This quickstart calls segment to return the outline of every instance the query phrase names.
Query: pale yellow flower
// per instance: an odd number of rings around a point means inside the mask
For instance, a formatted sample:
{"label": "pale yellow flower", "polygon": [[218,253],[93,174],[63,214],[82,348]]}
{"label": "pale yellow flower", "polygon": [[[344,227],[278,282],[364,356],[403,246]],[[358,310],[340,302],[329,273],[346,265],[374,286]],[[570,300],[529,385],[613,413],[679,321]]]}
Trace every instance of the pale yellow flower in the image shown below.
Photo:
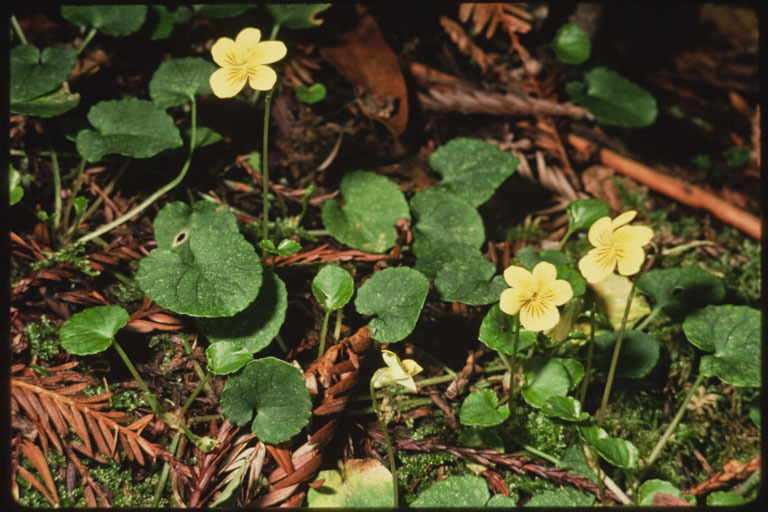
{"label": "pale yellow flower", "polygon": [[520,324],[529,331],[543,331],[553,328],[558,322],[560,316],[557,306],[563,305],[573,297],[573,291],[570,284],[566,280],[557,280],[557,271],[553,264],[543,261],[537,264],[531,272],[520,266],[510,266],[504,272],[504,279],[510,287],[502,292],[499,305],[501,310],[507,314],[512,315],[519,314]]}
{"label": "pale yellow flower", "polygon": [[372,380],[374,388],[378,388],[391,385],[400,385],[414,393],[418,390],[412,377],[424,370],[416,361],[409,359],[401,361],[396,353],[386,350],[381,350],[386,367],[378,369],[373,375]]}
{"label": "pale yellow flower", "polygon": [[215,42],[211,49],[214,62],[221,67],[212,74],[209,81],[213,93],[219,98],[231,98],[240,92],[247,82],[252,89],[263,91],[271,90],[277,79],[276,71],[265,65],[281,60],[287,54],[287,49],[284,43],[279,41],[261,41],[261,33],[259,29],[253,28],[245,28],[239,33],[234,41],[230,38],[222,37]]}
{"label": "pale yellow flower", "polygon": [[618,271],[621,275],[628,276],[639,272],[645,259],[645,254],[643,247],[653,238],[653,232],[648,226],[630,226],[626,225],[635,218],[637,212],[632,210],[623,213],[612,220],[608,217],[601,218],[594,222],[588,233],[588,239],[594,247],[578,262],[579,269],[586,280],[591,283],[596,283],[606,279],[618,266]]}

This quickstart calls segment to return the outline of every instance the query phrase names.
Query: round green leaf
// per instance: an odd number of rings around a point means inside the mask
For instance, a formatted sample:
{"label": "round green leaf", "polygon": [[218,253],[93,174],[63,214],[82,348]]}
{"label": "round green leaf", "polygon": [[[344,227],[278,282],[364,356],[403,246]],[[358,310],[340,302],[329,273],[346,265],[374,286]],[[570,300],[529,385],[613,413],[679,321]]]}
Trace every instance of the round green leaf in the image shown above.
{"label": "round green leaf", "polygon": [[165,39],[170,37],[175,25],[184,23],[190,19],[192,15],[192,10],[186,6],[179,6],[173,12],[164,6],[158,5],[151,5],[150,7],[154,12],[153,20],[156,24],[151,28],[150,39],[155,40]]}
{"label": "round green leaf", "polygon": [[489,500],[486,505],[487,508],[509,508],[517,506],[517,499],[511,496],[506,496],[500,493],[492,496]]}
{"label": "round green leaf", "polygon": [[683,323],[683,330],[688,341],[702,350],[714,354],[702,356],[700,363],[699,372],[706,376],[715,376],[728,383],[738,386],[757,387],[761,385],[760,359],[761,347],[761,315],[758,310],[745,306],[723,305],[710,305],[698,310],[687,316]]}
{"label": "round green leaf", "polygon": [[745,498],[736,492],[732,491],[714,491],[706,497],[706,506],[737,506],[746,504],[747,502]]}
{"label": "round green leaf", "polygon": [[522,395],[525,401],[537,409],[545,406],[549,399],[554,396],[564,396],[576,385],[583,375],[583,366],[573,359],[533,357],[523,363],[523,368],[525,383],[522,389]]}
{"label": "round green leaf", "polygon": [[313,294],[322,307],[327,311],[331,311],[339,309],[346,305],[354,293],[354,281],[350,273],[338,266],[332,265],[327,265],[320,270],[313,280],[311,285]]}
{"label": "round green leaf", "polygon": [[227,18],[239,16],[252,9],[257,6],[253,4],[199,4],[192,7],[197,15],[212,18]]}
{"label": "round green leaf", "polygon": [[489,389],[484,389],[470,393],[465,399],[461,406],[459,414],[460,422],[465,425],[480,426],[488,427],[498,425],[504,422],[510,414],[510,410],[506,405],[500,406],[498,397],[494,391]]}
{"label": "round green leaf", "polygon": [[545,404],[540,408],[540,412],[545,416],[554,417],[571,422],[577,422],[586,420],[590,415],[582,411],[580,402],[575,398],[568,396],[552,396],[547,399]]}
{"label": "round green leaf", "polygon": [[248,362],[240,373],[230,376],[221,395],[220,404],[224,417],[234,424],[241,426],[246,424],[252,420],[251,429],[264,443],[275,444],[289,440],[307,425],[312,415],[312,403],[300,370],[286,362],[272,357],[268,357]]}
{"label": "round green leaf", "polygon": [[523,506],[526,507],[547,507],[551,508],[572,507],[578,507],[582,508],[591,507],[595,501],[595,497],[593,494],[579,491],[571,486],[566,486],[561,490],[547,490],[539,492],[531,497]]}
{"label": "round green leaf", "polygon": [[[671,483],[667,481],[658,479],[652,479],[646,481],[638,487],[638,506],[653,506],[653,502],[654,496],[658,493],[665,494],[688,500],[690,503],[695,505],[696,501],[694,496],[683,496],[680,490]],[[706,505],[711,505],[708,501]]]}
{"label": "round green leaf", "polygon": [[601,124],[634,127],[641,127],[650,125],[655,121],[658,113],[657,103],[653,96],[644,89],[629,80],[618,73],[604,67],[597,67],[584,74],[585,83],[575,82],[567,82],[566,91],[573,101],[589,110],[594,116],[596,121]]}
{"label": "round green leaf", "polygon": [[196,96],[211,93],[209,82],[210,76],[217,68],[212,62],[198,57],[187,57],[167,60],[161,64],[155,72],[149,84],[149,93],[154,103],[164,108],[181,105],[191,100]]}
{"label": "round green leaf", "polygon": [[59,88],[67,80],[74,69],[77,62],[77,51],[72,48],[63,48],[49,47],[40,52],[34,45],[27,44],[14,47],[10,53],[10,80],[9,85],[10,101],[12,106],[16,104],[38,98]]}
{"label": "round green leaf", "polygon": [[322,23],[322,20],[316,17],[322,11],[328,8],[331,4],[324,4],[267,4],[266,7],[274,19],[276,23],[291,29],[303,29],[316,27]]}
{"label": "round green leaf", "polygon": [[[255,300],[242,311],[231,317],[221,318],[197,319],[197,324],[203,334],[214,344],[224,341],[231,343],[252,355],[260,351],[270,344],[277,335],[285,320],[287,305],[287,291],[284,282],[273,272],[265,268],[262,271],[262,283]],[[224,373],[220,371],[215,373]]]}
{"label": "round green leaf", "polygon": [[447,244],[442,246],[439,250],[432,251],[425,254],[420,254],[415,263],[413,268],[421,272],[430,279],[435,279],[436,276],[442,265],[454,260],[478,256],[483,257],[481,251],[475,247],[464,244],[455,244],[451,245]]}
{"label": "round green leaf", "polygon": [[680,318],[689,312],[709,304],[719,303],[725,297],[725,286],[721,279],[698,267],[674,267],[672,268],[651,270],[642,274],[638,279],[637,284],[639,290],[653,298],[655,307],[660,307],[669,317]]}
{"label": "round green leaf", "polygon": [[454,508],[482,508],[488,501],[491,496],[484,478],[473,475],[466,475],[462,476],[451,476],[435,483],[423,492],[409,505],[414,508],[433,508],[437,509]]}
{"label": "round green leaf", "polygon": [[148,7],[144,5],[116,5],[102,5],[62,6],[61,13],[64,18],[75,24],[95,28],[106,35],[115,36],[123,36],[131,34],[139,30],[145,21]]}
{"label": "round green leaf", "polygon": [[388,469],[375,459],[348,459],[343,465],[341,474],[335,470],[325,470],[318,473],[317,480],[324,480],[323,484],[316,488],[309,488],[307,496],[308,508],[350,508],[354,509],[375,507],[384,508],[391,507],[394,501],[394,495],[392,475]]}
{"label": "round green leaf", "polygon": [[609,207],[604,203],[596,199],[582,199],[572,200],[566,207],[569,222],[568,231],[572,232],[581,229],[588,229],[596,220],[610,215]]}
{"label": "round green leaf", "polygon": [[139,158],[148,158],[168,149],[182,146],[182,139],[172,117],[154,103],[133,98],[123,100],[103,101],[95,105],[89,110],[88,119],[96,130],[81,130],[76,137],[77,151],[90,162],[98,162],[104,155],[112,153]]}
{"label": "round green leaf", "polygon": [[158,249],[170,249],[179,247],[190,229],[195,230],[205,227],[216,228],[224,232],[232,234],[238,234],[239,230],[236,217],[228,208],[209,201],[198,201],[191,207],[187,204],[179,201],[175,201],[164,206],[158,214],[153,224]]}
{"label": "round green leaf", "polygon": [[85,310],[72,316],[60,327],[59,334],[62,347],[71,353],[77,355],[87,355],[99,353],[107,349],[112,343],[116,333],[126,325],[129,319],[129,314],[121,306],[97,306]]}
{"label": "round green leaf", "polygon": [[[655,338],[641,331],[627,330],[624,333],[619,357],[616,368],[616,377],[639,379],[648,375],[658,362],[660,351],[660,342]],[[595,365],[608,367],[619,332],[614,332],[603,333],[595,338],[595,345],[597,349],[595,353]]]}
{"label": "round green leaf", "polygon": [[[479,331],[478,338],[490,348],[499,352],[509,355],[513,353],[514,340],[515,316],[511,316],[501,311],[498,304],[494,304],[485,316],[481,324]],[[521,326],[519,333],[518,348],[518,353],[527,349],[535,344],[537,336],[536,332],[526,330]]]}
{"label": "round green leaf", "polygon": [[253,359],[253,353],[238,343],[229,341],[218,341],[210,345],[206,350],[207,368],[213,373],[219,375],[224,375],[236,372],[246,364]]}
{"label": "round green leaf", "polygon": [[343,207],[334,199],[327,200],[322,207],[322,221],[331,236],[342,243],[359,250],[375,253],[384,252],[395,244],[396,238],[395,225],[400,218],[410,219],[410,213],[404,196],[397,184],[385,177],[366,171],[355,171],[344,176],[340,188],[344,201]]}
{"label": "round green leaf", "polygon": [[9,206],[12,206],[18,203],[22,198],[24,194],[24,190],[21,184],[21,174],[11,165],[9,165],[8,173],[9,187],[8,185],[9,195]]}
{"label": "round green leaf", "polygon": [[498,302],[502,291],[507,288],[504,278],[500,275],[493,277],[496,272],[496,266],[481,255],[476,255],[450,261],[442,265],[436,275],[434,283],[441,300],[449,302],[460,302],[471,305],[483,305]]}
{"label": "round green leaf", "polygon": [[474,248],[479,248],[485,240],[485,233],[482,218],[474,207],[465,200],[452,193],[433,188],[418,192],[411,198],[411,207],[416,221],[412,228],[413,239],[412,250],[418,258],[431,258],[432,254],[451,250],[452,246],[459,245],[465,245]]}
{"label": "round green leaf", "polygon": [[443,180],[436,188],[451,192],[464,199],[473,206],[478,206],[488,200],[500,184],[513,174],[520,161],[514,156],[483,140],[468,138],[457,138],[440,147],[431,154],[429,162],[431,167],[442,176]]}
{"label": "round green leaf", "polygon": [[589,38],[585,32],[578,26],[571,24],[564,24],[558,31],[555,36],[552,44],[556,56],[562,63],[575,65],[583,63],[589,58],[591,51],[591,43]]}
{"label": "round green leaf", "polygon": [[429,290],[429,281],[423,274],[408,267],[388,268],[378,272],[364,282],[358,290],[355,300],[355,308],[359,314],[376,316],[369,324],[371,336],[374,340],[381,342],[394,342],[401,341],[413,331]]}
{"label": "round green leaf", "polygon": [[311,105],[323,100],[326,96],[326,87],[321,83],[315,83],[308,87],[302,83],[298,85],[295,90],[296,95],[299,100],[309,105]]}

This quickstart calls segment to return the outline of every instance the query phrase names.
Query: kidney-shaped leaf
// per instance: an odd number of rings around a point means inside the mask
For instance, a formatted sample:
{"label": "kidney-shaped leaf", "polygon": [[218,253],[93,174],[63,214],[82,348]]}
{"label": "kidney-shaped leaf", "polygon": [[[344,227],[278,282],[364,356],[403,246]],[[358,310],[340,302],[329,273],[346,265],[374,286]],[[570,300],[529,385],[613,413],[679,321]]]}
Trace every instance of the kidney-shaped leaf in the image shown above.
{"label": "kidney-shaped leaf", "polygon": [[144,23],[148,9],[146,5],[124,5],[106,4],[104,5],[70,5],[61,7],[61,13],[64,18],[75,24],[95,28],[106,35],[115,36],[124,36],[138,31]]}
{"label": "kidney-shaped leaf", "polygon": [[712,352],[712,354],[703,356],[700,363],[699,372],[706,376],[715,376],[728,383],[739,386],[752,387],[759,387],[761,383],[760,363],[761,359],[761,313],[757,310],[746,306],[724,305],[711,305],[698,310],[687,316],[683,323],[683,330],[689,342],[706,352]]}
{"label": "kidney-shaped leaf", "polygon": [[321,306],[327,311],[331,311],[339,309],[346,305],[354,293],[354,281],[351,275],[347,271],[340,267],[335,265],[327,265],[320,270],[313,280],[311,286],[313,294]]}
{"label": "kidney-shaped leaf", "polygon": [[388,268],[378,272],[363,283],[358,290],[355,300],[355,308],[359,314],[376,316],[369,324],[371,338],[381,342],[395,342],[400,341],[409,335],[415,326],[429,290],[429,281],[423,274],[408,267]]}
{"label": "kidney-shaped leaf", "polygon": [[318,473],[317,480],[324,480],[321,486],[308,489],[307,500],[309,508],[369,508],[374,507],[385,508],[393,506],[394,494],[392,476],[389,470],[376,459],[348,459],[343,465],[341,473],[335,470],[325,470]]}
{"label": "kidney-shaped leaf", "polygon": [[442,176],[443,180],[436,188],[443,188],[466,200],[473,206],[478,206],[488,200],[500,184],[515,172],[519,161],[516,157],[483,140],[468,138],[457,138],[440,147],[431,154],[429,161],[432,168]]}
{"label": "kidney-shaped leaf", "polygon": [[312,414],[312,403],[300,370],[286,362],[273,357],[268,357],[252,361],[245,365],[241,372],[230,377],[222,393],[220,403],[223,415],[232,423],[241,426],[251,422],[251,429],[264,443],[275,444],[289,440],[308,424]]}
{"label": "kidney-shaped leaf", "polygon": [[545,416],[554,417],[571,422],[577,422],[586,420],[590,415],[582,411],[581,404],[577,399],[569,396],[552,396],[547,399],[545,404],[540,408],[540,412]]}
{"label": "kidney-shaped leaf", "polygon": [[[494,304],[489,310],[482,322],[479,331],[478,338],[490,348],[499,352],[510,355],[513,353],[514,341],[514,316],[511,316],[501,311],[498,304]],[[536,332],[529,331],[521,327],[519,332],[518,349],[518,353],[534,345],[537,337]]]}
{"label": "kidney-shaped leaf", "polygon": [[473,475],[465,475],[463,476],[451,476],[435,483],[420,494],[410,506],[416,508],[432,508],[436,509],[455,508],[468,508],[477,509],[484,506],[491,496],[484,478]]}
{"label": "kidney-shaped leaf", "polygon": [[674,267],[672,268],[651,270],[644,273],[637,279],[637,286],[639,290],[653,298],[655,308],[660,308],[668,315],[675,318],[680,318],[692,310],[711,304],[719,303],[725,297],[725,286],[721,279],[698,267]]}
{"label": "kidney-shaped leaf", "polygon": [[90,108],[87,118],[96,130],[85,129],[78,132],[76,140],[78,152],[90,162],[97,162],[106,154],[114,153],[137,158],[146,158],[154,156],[164,150],[178,147],[182,145],[181,135],[171,116],[154,103],[133,98],[123,100],[103,101]]}
{"label": "kidney-shaped leaf", "polygon": [[104,351],[112,344],[115,334],[126,325],[129,319],[129,314],[121,306],[97,306],[85,310],[70,317],[60,328],[59,335],[63,348],[75,355],[85,355],[94,354]]}
{"label": "kidney-shaped leaf", "polygon": [[68,79],[74,69],[77,62],[77,51],[72,48],[63,48],[47,47],[41,53],[35,45],[27,44],[14,47],[10,53],[10,76],[9,91],[11,104],[27,101],[42,96],[55,90]]}
{"label": "kidney-shaped leaf", "polygon": [[465,425],[480,426],[488,427],[498,425],[504,422],[510,414],[509,408],[505,405],[499,406],[499,400],[497,394],[493,390],[487,389],[483,389],[478,391],[470,393],[465,399],[461,406],[459,414],[460,422]]}
{"label": "kidney-shaped leaf", "polygon": [[267,4],[266,7],[277,23],[288,28],[295,29],[303,29],[316,27],[322,23],[322,19],[318,19],[317,16],[320,12],[328,8],[332,4],[324,3],[318,3],[314,4]]}
{"label": "kidney-shaped leaf", "polygon": [[213,62],[197,57],[188,57],[186,58],[171,59],[162,63],[155,72],[149,84],[149,92],[153,102],[164,108],[180,105],[192,99],[196,96],[211,93],[209,82],[210,75],[217,69]]}
{"label": "kidney-shaped leaf", "polygon": [[412,249],[418,258],[429,257],[434,253],[446,251],[453,245],[464,245],[479,249],[485,239],[485,233],[482,218],[475,208],[465,200],[450,192],[437,190],[433,188],[418,192],[411,198],[411,207],[416,221],[412,229],[413,239]]}
{"label": "kidney-shaped leaf", "polygon": [[609,207],[604,203],[596,199],[586,198],[582,198],[571,201],[566,207],[569,222],[568,231],[572,232],[581,229],[588,229],[596,220],[610,215]]}
{"label": "kidney-shaped leaf", "polygon": [[584,374],[583,366],[576,360],[564,358],[554,358],[534,357],[524,362],[523,367],[525,383],[522,389],[522,395],[526,402],[537,408],[545,406],[549,399],[554,396],[565,396],[569,390],[576,386]]}
{"label": "kidney-shaped leaf", "polygon": [[396,240],[395,223],[401,218],[411,219],[408,205],[402,192],[394,182],[385,177],[366,171],[355,171],[344,176],[340,186],[341,194],[345,202],[341,207],[335,199],[329,199],[322,205],[322,220],[329,233],[338,241],[356,249],[375,253],[384,251],[392,247]]}
{"label": "kidney-shaped leaf", "polygon": [[[626,330],[623,336],[621,348],[616,368],[616,377],[635,379],[642,378],[649,374],[658,362],[660,350],[660,342],[655,338],[640,331]],[[618,332],[613,331],[595,337],[595,344],[598,349],[595,354],[595,365],[603,365],[607,368],[609,364],[617,338]]]}
{"label": "kidney-shaped leaf", "polygon": [[496,266],[478,253],[473,256],[452,260],[442,265],[437,273],[434,281],[436,290],[443,301],[452,302],[459,302],[471,305],[483,305],[498,302],[502,291],[507,288],[504,278],[500,275],[493,277],[496,272]]}
{"label": "kidney-shaped leaf", "polygon": [[226,341],[218,341],[210,345],[206,350],[207,367],[213,373],[219,375],[224,375],[236,372],[246,364],[253,359],[253,353],[236,342]]}

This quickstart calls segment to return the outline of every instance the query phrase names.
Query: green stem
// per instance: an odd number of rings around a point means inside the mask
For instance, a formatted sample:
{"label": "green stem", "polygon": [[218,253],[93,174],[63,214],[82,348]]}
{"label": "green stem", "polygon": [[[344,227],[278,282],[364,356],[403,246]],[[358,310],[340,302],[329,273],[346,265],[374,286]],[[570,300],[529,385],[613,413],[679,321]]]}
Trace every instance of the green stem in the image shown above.
{"label": "green stem", "polygon": [[643,331],[647,326],[659,313],[663,309],[659,306],[655,306],[652,310],[645,318],[641,323],[634,328],[634,330],[639,331]]}
{"label": "green stem", "polygon": [[71,194],[64,209],[62,223],[64,229],[68,231],[69,219],[74,202],[75,199],[82,183],[82,179],[86,163],[86,159],[82,158],[80,164],[76,170],[75,182],[72,188]]}
{"label": "green stem", "polygon": [[275,24],[272,29],[269,38],[269,40],[274,40],[276,37],[281,27],[280,23],[275,23]]}
{"label": "green stem", "polygon": [[519,314],[515,316],[515,326],[513,342],[513,350],[511,355],[510,368],[511,374],[509,395],[510,399],[510,412],[512,407],[511,405],[516,393],[516,361],[519,342],[520,323]]}
{"label": "green stem", "polygon": [[319,348],[318,359],[323,356],[325,347],[325,342],[327,330],[328,323],[331,312],[331,310],[326,311],[324,319],[321,330]]}
{"label": "green stem", "polygon": [[61,177],[57,154],[49,140],[48,142],[51,149],[50,152],[52,167],[54,187],[54,205],[53,224],[54,230],[58,230],[60,223],[62,210],[61,187]]}
{"label": "green stem", "polygon": [[77,54],[79,55],[85,48],[97,33],[97,29],[96,28],[92,28],[88,33],[77,50]]}
{"label": "green stem", "polygon": [[121,217],[80,238],[75,242],[79,244],[85,243],[119,226],[144,210],[162,196],[175,187],[183,180],[190,166],[195,147],[196,137],[196,101],[192,97],[191,104],[191,128],[190,147],[189,154],[180,172],[176,178],[163,187],[159,189],[152,194],[144,201]]}
{"label": "green stem", "polygon": [[[442,375],[434,377],[424,379],[416,381],[417,387],[424,387],[432,385],[439,384],[451,381],[455,379],[455,375],[449,375]],[[502,365],[494,365],[482,370],[483,373],[488,373],[502,371],[506,371],[508,366]]]}
{"label": "green stem", "polygon": [[268,218],[269,205],[268,198],[269,179],[268,160],[268,134],[270,107],[273,89],[266,92],[263,131],[262,171],[263,187],[262,193],[263,205],[263,239],[268,240],[269,231]]}
{"label": "green stem", "polygon": [[[159,507],[160,500],[167,481],[170,469],[170,464],[166,461],[163,466],[153,498],[153,502],[152,507],[155,508]],[[175,432],[170,448],[170,450],[175,456],[179,455],[176,452],[181,436],[180,432]]]}
{"label": "green stem", "polygon": [[190,417],[187,421],[189,423],[197,423],[213,421],[217,421],[223,418],[220,414],[212,414],[210,415],[206,415]]}
{"label": "green stem", "polygon": [[735,492],[744,497],[753,489],[760,483],[760,477],[761,473],[760,468],[751,474],[735,491]]}
{"label": "green stem", "polygon": [[287,345],[279,333],[276,336],[276,340],[278,344],[285,354],[289,353],[289,349]]}
{"label": "green stem", "polygon": [[592,363],[593,362],[595,329],[596,323],[596,316],[595,311],[597,302],[593,301],[590,313],[590,333],[588,350],[586,366],[579,397],[579,400],[583,408],[585,401],[588,387],[590,379]]}
{"label": "green stem", "polygon": [[[103,202],[103,198],[100,194],[94,201],[93,203],[80,218],[79,222],[69,228],[67,235],[71,235],[76,229],[78,223],[82,223],[94,213]],[[105,195],[109,195],[112,191],[120,178],[132,160],[127,159],[115,175],[102,190]]]}
{"label": "green stem", "polygon": [[159,411],[155,395],[151,393],[143,380],[123,349],[117,342],[116,340],[113,340],[113,345],[124,362],[132,375],[139,385],[146,399],[154,413],[159,415]]}
{"label": "green stem", "polygon": [[629,295],[615,345],[601,403],[597,418],[598,426],[602,426],[602,423],[606,410],[614,377],[617,363],[622,343],[627,321],[636,287],[636,280],[633,280],[631,289]]}
{"label": "green stem", "polygon": [[334,338],[337,342],[340,339],[342,323],[343,313],[343,308],[341,308],[336,311],[336,321],[334,331]]}
{"label": "green stem", "polygon": [[522,448],[531,453],[541,458],[550,462],[559,468],[561,465],[560,459],[541,451],[531,446],[524,443],[519,443]]}
{"label": "green stem", "polygon": [[560,241],[558,245],[558,250],[562,250],[563,247],[566,242],[570,237],[574,231],[568,230]]}
{"label": "green stem", "polygon": [[372,379],[369,386],[369,389],[373,408],[382,428],[388,454],[390,466],[390,471],[392,475],[393,486],[394,508],[398,508],[398,488],[396,464],[393,449],[385,420],[381,417],[381,413],[375,396],[375,392]]}
{"label": "green stem", "polygon": [[206,374],[204,378],[201,380],[185,402],[180,411],[180,415],[183,417],[196,398],[202,390],[206,384],[209,378],[209,374]]}
{"label": "green stem", "polygon": [[24,45],[28,44],[28,42],[19,23],[17,19],[14,15],[10,15],[12,25],[21,43]]}

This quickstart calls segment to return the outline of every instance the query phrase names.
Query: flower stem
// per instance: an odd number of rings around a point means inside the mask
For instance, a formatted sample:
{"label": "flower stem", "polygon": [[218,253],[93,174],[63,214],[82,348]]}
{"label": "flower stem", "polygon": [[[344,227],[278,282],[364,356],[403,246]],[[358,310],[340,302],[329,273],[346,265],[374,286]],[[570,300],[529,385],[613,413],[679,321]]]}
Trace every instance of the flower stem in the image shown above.
{"label": "flower stem", "polygon": [[57,153],[54,149],[49,138],[50,154],[51,158],[54,188],[54,212],[52,218],[54,230],[58,230],[60,224],[62,211],[61,186],[61,176]]}
{"label": "flower stem", "polygon": [[560,241],[558,245],[558,250],[562,250],[563,247],[566,242],[570,237],[574,231],[568,230],[564,235]]}
{"label": "flower stem", "polygon": [[180,415],[183,417],[191,405],[202,390],[206,384],[209,378],[209,374],[205,374],[204,378],[200,381],[196,387],[187,399],[180,411]]}
{"label": "flower stem", "polygon": [[78,55],[82,52],[92,39],[97,33],[97,29],[96,28],[92,28],[86,36],[80,45],[77,49],[77,53]]}
{"label": "flower stem", "polygon": [[583,408],[586,398],[586,396],[589,383],[594,351],[594,343],[596,319],[595,310],[597,305],[594,300],[590,312],[590,333],[586,367],[579,396],[579,400]]}
{"label": "flower stem", "polygon": [[268,159],[268,132],[270,107],[273,89],[266,92],[265,101],[265,109],[264,114],[263,137],[262,164],[263,191],[262,189],[263,209],[263,239],[268,240],[269,231],[268,220],[268,212],[269,208],[268,195],[269,182]]}
{"label": "flower stem", "polygon": [[332,310],[328,310],[325,315],[321,330],[318,357],[319,358],[323,356],[325,347],[325,341],[327,332],[327,328],[331,311]]}
{"label": "flower stem", "polygon": [[[167,481],[170,469],[170,464],[166,461],[162,469],[154,494],[152,508],[158,508],[160,500]],[[181,433],[177,431],[174,435],[169,451],[177,456],[176,451],[181,437]]]}
{"label": "flower stem", "polygon": [[71,194],[63,212],[63,220],[62,218],[63,229],[68,230],[69,219],[73,205],[82,182],[82,179],[86,163],[86,161],[83,157],[76,171],[75,183],[72,188]]}
{"label": "flower stem", "polygon": [[519,314],[515,316],[515,326],[513,342],[513,349],[510,362],[511,374],[509,395],[510,399],[510,408],[516,392],[516,361],[519,342],[520,322]]}
{"label": "flower stem", "polygon": [[24,45],[28,44],[28,42],[19,23],[17,19],[14,15],[10,15],[10,20],[15,31],[21,43]]}
{"label": "flower stem", "polygon": [[634,328],[634,330],[643,331],[647,326],[661,311],[661,307],[656,306],[645,318],[641,323]]}
{"label": "flower stem", "polygon": [[337,342],[340,339],[342,323],[343,313],[343,308],[341,308],[336,311],[336,321],[334,331],[334,338]]}
{"label": "flower stem", "polygon": [[115,339],[112,343],[119,355],[126,365],[132,375],[139,385],[148,403],[155,414],[159,414],[159,411],[155,395],[151,393],[145,383],[121,346],[117,342]]}
{"label": "flower stem", "polygon": [[396,463],[395,461],[393,449],[385,420],[381,417],[381,413],[375,395],[373,381],[371,380],[369,387],[373,408],[382,428],[388,454],[390,467],[390,471],[392,475],[393,487],[394,508],[398,508],[398,489]]}
{"label": "flower stem", "polygon": [[636,280],[634,280],[630,291],[615,345],[604,390],[600,408],[597,417],[598,426],[602,426],[602,423],[606,410],[615,373],[615,371],[622,343],[627,321],[636,287]]}

